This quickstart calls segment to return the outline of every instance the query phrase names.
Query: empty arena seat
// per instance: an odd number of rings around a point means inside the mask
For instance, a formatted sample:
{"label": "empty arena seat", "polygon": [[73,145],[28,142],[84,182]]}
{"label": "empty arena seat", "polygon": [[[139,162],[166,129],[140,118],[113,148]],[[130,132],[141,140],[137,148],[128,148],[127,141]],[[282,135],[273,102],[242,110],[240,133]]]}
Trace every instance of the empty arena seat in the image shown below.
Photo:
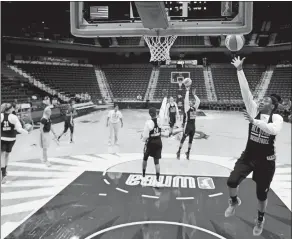
{"label": "empty arena seat", "polygon": [[94,68],[92,67],[79,66],[55,65],[36,64],[24,63],[17,63],[17,66],[25,72],[39,80],[53,89],[68,96],[72,96],[76,94],[85,93],[87,92],[91,97],[93,102],[96,102],[102,98],[99,87],[97,81]]}
{"label": "empty arena seat", "polygon": [[[213,79],[218,101],[219,100],[242,100],[242,97],[238,80],[236,70],[233,65],[227,64],[212,64],[211,66]],[[250,87],[251,92],[253,93],[257,85],[260,81],[262,74],[265,70],[265,66],[261,65],[244,65],[244,71]]]}
{"label": "empty arena seat", "polygon": [[141,38],[142,37],[117,37],[116,40],[117,38],[118,45],[123,46],[128,46],[132,45],[135,46],[139,45]]}
{"label": "empty arena seat", "polygon": [[115,100],[137,100],[137,95],[140,94],[144,98],[149,82],[153,66],[150,64],[118,64],[116,65],[105,65],[101,66],[102,70],[103,70],[112,92]]}
{"label": "empty arena seat", "polygon": [[202,36],[178,36],[176,40],[173,45],[173,47],[178,46],[187,46],[202,45],[200,46],[204,45],[204,37]]}
{"label": "empty arena seat", "polygon": [[288,67],[276,67],[274,70],[268,89],[266,93],[267,95],[275,93],[280,95],[283,98],[281,99],[286,99],[291,98],[292,80],[292,67],[290,66]]}
{"label": "empty arena seat", "polygon": [[27,79],[13,71],[4,64],[1,64],[1,101],[4,102],[11,102],[15,99],[17,99],[19,103],[25,102],[33,95],[39,97],[37,98],[42,98],[45,96],[49,95],[48,93],[40,89],[29,83]]}

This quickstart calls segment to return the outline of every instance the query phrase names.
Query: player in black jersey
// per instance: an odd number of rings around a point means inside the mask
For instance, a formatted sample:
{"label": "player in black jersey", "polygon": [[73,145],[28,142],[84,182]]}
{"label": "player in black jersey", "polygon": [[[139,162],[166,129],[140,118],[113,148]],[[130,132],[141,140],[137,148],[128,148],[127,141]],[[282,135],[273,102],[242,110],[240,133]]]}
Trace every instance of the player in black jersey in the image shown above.
{"label": "player in black jersey", "polygon": [[[168,133],[166,134],[161,132],[163,122],[165,122],[166,109],[167,101],[167,92],[163,91],[164,97],[161,106],[158,117],[157,118],[157,113],[156,108],[149,108],[149,115],[151,116],[151,120],[147,120],[145,124],[141,140],[145,142],[144,150],[144,154],[142,166],[143,178],[145,177],[147,162],[149,156],[154,158],[154,162],[156,171],[156,182],[154,183],[154,187],[159,187],[163,186],[161,182],[159,182],[160,168],[159,161],[161,157],[162,148],[162,144],[161,137],[169,137]],[[143,179],[141,184],[143,185]]]}
{"label": "player in black jersey", "polygon": [[179,116],[179,112],[177,104],[174,101],[173,97],[170,97],[169,99],[169,103],[167,103],[167,105],[166,109],[168,114],[169,124],[170,129],[169,130],[169,137],[171,136],[173,132],[173,128],[175,124],[176,123]]}
{"label": "player in black jersey", "polygon": [[1,167],[2,183],[5,183],[6,179],[9,156],[16,141],[16,132],[23,133],[27,134],[28,132],[24,129],[23,129],[19,120],[17,116],[13,114],[14,110],[13,104],[5,103],[1,105]]}
{"label": "player in black jersey", "polygon": [[74,109],[75,101],[74,99],[70,99],[69,104],[69,106],[66,112],[64,125],[64,129],[62,133],[57,139],[59,141],[62,136],[70,129],[70,143],[73,143],[74,124],[74,116],[78,115],[77,114],[77,112],[75,108]]}
{"label": "player in black jersey", "polygon": [[237,69],[237,73],[242,95],[246,108],[245,116],[249,122],[249,127],[247,144],[245,150],[237,161],[227,181],[230,196],[229,205],[225,212],[225,216],[228,217],[235,215],[235,209],[241,204],[241,200],[238,197],[238,185],[253,171],[253,179],[256,183],[256,191],[258,202],[258,217],[253,232],[253,236],[259,236],[262,232],[265,219],[264,218],[264,214],[266,210],[268,193],[275,171],[275,164],[276,158],[274,145],[276,136],[281,130],[283,123],[283,118],[279,115],[274,113],[278,106],[278,96],[272,96],[266,97],[257,105],[253,98],[246,78],[242,69],[244,58],[241,61],[239,57],[234,59],[232,63]]}
{"label": "player in black jersey", "polygon": [[192,144],[196,129],[195,120],[196,122],[196,113],[198,108],[200,104],[200,100],[197,96],[196,93],[196,89],[194,89],[192,93],[193,93],[194,99],[190,100],[189,99],[189,93],[190,87],[186,87],[186,93],[184,103],[184,110],[185,112],[183,122],[183,126],[184,130],[183,134],[177,154],[177,159],[180,159],[180,155],[181,149],[186,138],[189,137],[188,151],[186,153],[186,157],[189,161],[189,156]]}

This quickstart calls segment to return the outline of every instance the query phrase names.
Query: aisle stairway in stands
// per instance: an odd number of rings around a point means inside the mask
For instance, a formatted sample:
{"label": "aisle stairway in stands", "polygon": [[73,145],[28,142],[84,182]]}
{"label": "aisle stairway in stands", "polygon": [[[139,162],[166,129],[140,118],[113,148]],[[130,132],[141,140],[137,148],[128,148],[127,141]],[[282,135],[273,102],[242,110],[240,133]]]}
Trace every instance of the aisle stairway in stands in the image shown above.
{"label": "aisle stairway in stands", "polygon": [[149,101],[153,101],[154,94],[156,89],[159,76],[160,70],[159,72],[159,67],[153,67],[153,68],[150,78],[146,93],[145,94],[144,101],[149,100]]}
{"label": "aisle stairway in stands", "polygon": [[113,101],[113,96],[109,86],[106,78],[105,77],[104,73],[100,68],[99,66],[94,66],[95,70],[96,79],[100,89],[101,94],[106,103],[112,103]]}
{"label": "aisle stairway in stands", "polygon": [[22,69],[23,71],[44,83],[57,91],[62,93],[68,97],[75,97],[75,94],[88,93],[91,97],[92,101],[96,103],[102,98],[99,87],[97,83],[94,69],[92,65],[71,65],[59,63],[45,63],[41,62],[36,64],[24,63],[16,63],[17,67]]}
{"label": "aisle stairway in stands", "polygon": [[145,95],[151,74],[152,70],[152,65],[147,63],[148,64],[122,64],[102,65],[101,68],[105,74],[108,83],[112,92],[115,101],[136,101],[139,93],[142,97]]}
{"label": "aisle stairway in stands", "polygon": [[204,77],[205,81],[206,93],[207,93],[208,101],[217,101],[217,97],[215,88],[213,80],[212,72],[210,67],[208,66],[207,66],[203,68]]}
{"label": "aisle stairway in stands", "polygon": [[263,72],[262,76],[260,81],[256,87],[254,93],[254,99],[258,101],[262,99],[266,94],[267,91],[273,74],[274,66],[268,66],[265,72]]}

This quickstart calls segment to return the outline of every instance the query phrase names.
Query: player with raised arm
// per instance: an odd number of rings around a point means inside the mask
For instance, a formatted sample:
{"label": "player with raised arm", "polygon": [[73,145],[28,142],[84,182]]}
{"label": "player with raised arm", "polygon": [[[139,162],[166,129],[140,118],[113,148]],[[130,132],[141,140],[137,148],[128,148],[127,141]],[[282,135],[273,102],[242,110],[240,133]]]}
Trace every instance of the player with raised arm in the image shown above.
{"label": "player with raised arm", "polygon": [[[161,182],[159,182],[160,172],[160,166],[159,161],[161,158],[162,146],[162,142],[161,137],[164,137],[161,133],[162,124],[165,120],[165,113],[167,101],[167,95],[164,91],[164,96],[159,113],[158,118],[157,115],[156,108],[149,108],[149,114],[151,117],[151,119],[146,121],[143,132],[142,137],[142,141],[145,142],[143,160],[142,167],[143,179],[145,176],[147,165],[147,161],[149,156],[154,158],[154,161],[156,173],[156,180],[153,186],[155,187],[159,187],[163,186]],[[145,183],[142,179],[142,185]],[[169,137],[166,134],[165,137]]]}
{"label": "player with raised arm", "polygon": [[261,101],[258,106],[254,100],[249,88],[248,83],[242,68],[245,57],[241,61],[239,57],[233,59],[232,63],[236,68],[241,92],[246,109],[244,113],[246,118],[250,122],[249,127],[247,144],[245,149],[241,156],[237,161],[234,168],[227,181],[230,196],[229,205],[225,212],[225,216],[228,217],[235,215],[235,209],[242,203],[238,196],[238,185],[253,171],[253,177],[252,177],[256,184],[256,191],[258,202],[258,215],[256,220],[256,224],[253,230],[253,236],[259,236],[262,232],[265,219],[264,216],[266,209],[268,200],[267,199],[268,193],[275,171],[275,163],[276,159],[274,142],[275,143],[276,136],[281,130],[283,123],[283,118],[279,115],[274,113],[278,106],[278,101],[277,97],[273,96],[264,97]]}
{"label": "player with raised arm", "polygon": [[186,157],[189,161],[189,156],[192,144],[196,129],[195,120],[196,122],[196,113],[200,104],[200,100],[196,94],[196,89],[194,89],[192,93],[193,93],[194,99],[190,100],[189,95],[190,87],[186,87],[186,93],[184,101],[184,113],[185,111],[183,122],[183,126],[184,130],[183,134],[177,154],[177,159],[180,159],[180,155],[181,149],[186,138],[189,137],[188,151],[186,153]]}

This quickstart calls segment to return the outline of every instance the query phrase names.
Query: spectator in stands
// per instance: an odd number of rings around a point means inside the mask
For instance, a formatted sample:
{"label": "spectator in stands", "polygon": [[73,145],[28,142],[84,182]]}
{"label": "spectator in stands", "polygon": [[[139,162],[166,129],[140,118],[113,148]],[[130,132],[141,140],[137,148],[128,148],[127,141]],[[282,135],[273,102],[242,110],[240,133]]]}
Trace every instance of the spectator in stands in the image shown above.
{"label": "spectator in stands", "polygon": [[112,145],[112,139],[114,136],[114,144],[117,145],[118,145],[118,138],[119,126],[119,122],[121,123],[121,127],[123,127],[122,115],[120,111],[119,110],[119,106],[116,104],[115,103],[114,110],[111,110],[108,115],[106,127],[110,126],[110,134],[109,141],[109,145]]}
{"label": "spectator in stands", "polygon": [[142,97],[140,93],[139,95],[138,93],[137,100],[142,101]]}
{"label": "spectator in stands", "polygon": [[27,102],[30,106],[32,110],[32,105],[31,98],[29,96],[27,99]]}
{"label": "spectator in stands", "polygon": [[86,93],[88,96],[88,102],[92,101],[91,100],[91,95],[87,93]]}

